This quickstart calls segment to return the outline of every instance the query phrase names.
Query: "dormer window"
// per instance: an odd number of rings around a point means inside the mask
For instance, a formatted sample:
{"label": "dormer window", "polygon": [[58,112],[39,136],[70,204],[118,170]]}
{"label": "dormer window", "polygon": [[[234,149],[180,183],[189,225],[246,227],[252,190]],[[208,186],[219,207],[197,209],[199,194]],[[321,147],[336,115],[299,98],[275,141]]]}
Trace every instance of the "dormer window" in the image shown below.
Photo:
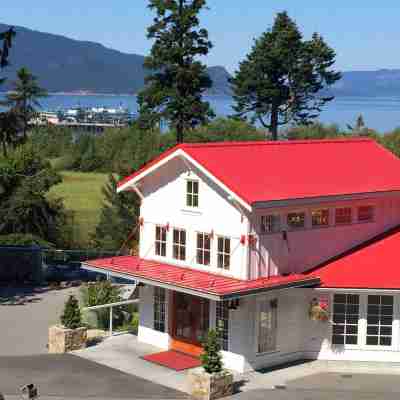
{"label": "dormer window", "polygon": [[186,206],[189,207],[197,208],[199,205],[199,182],[196,180],[187,180],[186,187]]}

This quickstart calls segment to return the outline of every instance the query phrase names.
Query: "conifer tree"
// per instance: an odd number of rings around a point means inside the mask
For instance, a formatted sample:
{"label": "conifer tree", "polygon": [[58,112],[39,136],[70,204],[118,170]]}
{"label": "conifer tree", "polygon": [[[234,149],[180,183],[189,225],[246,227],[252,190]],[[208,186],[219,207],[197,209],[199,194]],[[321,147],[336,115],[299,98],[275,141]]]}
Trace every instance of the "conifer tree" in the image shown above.
{"label": "conifer tree", "polygon": [[202,365],[205,371],[209,373],[217,373],[222,371],[223,367],[222,361],[221,348],[219,340],[217,330],[209,330],[207,338],[204,344],[204,350],[200,357],[201,359]]}
{"label": "conifer tree", "polygon": [[341,74],[332,69],[335,62],[335,52],[325,42],[319,34],[314,33],[311,40],[304,40],[299,28],[285,11],[277,14],[273,27],[256,40],[250,53],[240,64],[239,69],[231,81],[235,103],[234,108],[237,117],[260,123],[264,127],[269,129],[275,141],[278,136],[278,126],[287,124],[291,122],[302,124],[306,124],[314,120],[319,114],[326,103],[332,100],[332,96],[327,95],[325,90],[341,78]]}
{"label": "conifer tree", "polygon": [[206,29],[200,28],[198,15],[206,6],[206,0],[150,0],[149,8],[157,13],[152,25],[148,29],[148,38],[154,41],[150,56],[145,59],[145,67],[152,72],[146,79],[146,85],[138,97],[139,108],[141,119],[145,126],[149,127],[162,120],[168,121],[172,128],[176,130],[176,138],[178,143],[184,141],[184,131],[190,129],[199,124],[208,122],[214,115],[209,103],[201,99],[204,91],[212,86],[212,82],[206,70],[206,66],[199,61],[199,57],[207,55],[212,46]]}
{"label": "conifer tree", "polygon": [[[12,27],[7,30],[8,31],[2,32],[0,32],[0,69],[1,69],[5,67],[9,64],[9,52],[12,46],[12,43],[16,33],[13,27]],[[0,78],[0,86],[4,81],[5,79]]]}
{"label": "conifer tree", "polygon": [[63,326],[69,329],[74,329],[78,328],[82,326],[81,313],[79,306],[79,303],[75,296],[71,295],[65,304],[64,311],[61,317],[61,322]]}

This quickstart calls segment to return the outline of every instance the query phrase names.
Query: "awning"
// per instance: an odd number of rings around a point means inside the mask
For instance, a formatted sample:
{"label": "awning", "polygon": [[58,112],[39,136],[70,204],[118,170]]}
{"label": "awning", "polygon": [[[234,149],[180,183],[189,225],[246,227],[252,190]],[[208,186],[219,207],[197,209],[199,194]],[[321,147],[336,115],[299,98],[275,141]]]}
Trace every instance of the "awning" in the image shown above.
{"label": "awning", "polygon": [[309,287],[318,285],[320,281],[318,277],[295,274],[250,280],[241,280],[221,275],[168,264],[151,260],[147,260],[134,256],[123,256],[104,259],[90,260],[82,263],[82,269],[138,281],[143,283],[218,301],[227,300],[274,290],[296,287]]}

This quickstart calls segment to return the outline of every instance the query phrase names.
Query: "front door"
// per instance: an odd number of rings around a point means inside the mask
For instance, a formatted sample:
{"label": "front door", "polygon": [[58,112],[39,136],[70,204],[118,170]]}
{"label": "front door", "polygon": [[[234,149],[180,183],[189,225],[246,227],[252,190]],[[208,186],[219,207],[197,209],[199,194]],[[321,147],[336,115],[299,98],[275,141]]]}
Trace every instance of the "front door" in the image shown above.
{"label": "front door", "polygon": [[172,338],[171,348],[175,350],[198,356],[202,351],[202,343],[208,333],[209,327],[209,300],[189,295],[183,293],[175,292],[174,294],[173,307],[173,315]]}

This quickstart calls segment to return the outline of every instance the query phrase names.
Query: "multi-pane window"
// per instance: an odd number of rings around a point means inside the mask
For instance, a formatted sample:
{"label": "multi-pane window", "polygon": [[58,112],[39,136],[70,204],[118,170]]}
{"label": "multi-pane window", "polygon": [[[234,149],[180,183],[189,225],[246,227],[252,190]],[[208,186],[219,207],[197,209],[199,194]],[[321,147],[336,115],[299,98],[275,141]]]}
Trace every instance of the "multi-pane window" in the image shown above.
{"label": "multi-pane window", "polygon": [[166,290],[158,287],[154,287],[154,329],[161,332],[165,332],[165,324],[166,304]]}
{"label": "multi-pane window", "polygon": [[358,332],[359,308],[359,295],[347,294],[335,294],[333,302],[333,315],[332,338],[332,345],[357,345],[358,341]]}
{"label": "multi-pane window", "polygon": [[195,180],[187,180],[186,195],[186,205],[189,207],[198,207],[199,205],[199,182]]}
{"label": "multi-pane window", "polygon": [[261,233],[271,233],[278,232],[280,229],[280,216],[278,215],[264,215],[266,216],[261,216],[261,225],[260,227]]}
{"label": "multi-pane window", "polygon": [[289,229],[297,229],[304,228],[305,224],[305,213],[303,212],[292,212],[294,213],[289,213],[287,216],[287,224]]}
{"label": "multi-pane window", "polygon": [[345,207],[341,208],[337,208],[335,211],[335,224],[340,225],[347,224],[351,224],[352,222],[352,208],[350,207]]}
{"label": "multi-pane window", "polygon": [[314,227],[318,227],[329,226],[329,209],[317,209],[319,210],[314,210],[311,212],[312,226]]}
{"label": "multi-pane window", "polygon": [[358,209],[358,222],[369,222],[373,221],[374,217],[374,207],[372,206],[360,206]]}
{"label": "multi-pane window", "polygon": [[218,237],[218,245],[217,260],[217,264],[218,268],[229,270],[230,266],[231,249],[230,238],[224,237]]}
{"label": "multi-pane window", "polygon": [[277,300],[268,300],[266,299],[260,303],[258,327],[258,353],[263,353],[276,350],[277,338],[277,325],[278,305]]}
{"label": "multi-pane window", "polygon": [[156,226],[155,237],[155,253],[157,256],[161,256],[165,257],[166,255],[167,232],[166,228],[162,226]]}
{"label": "multi-pane window", "polygon": [[174,229],[173,232],[173,258],[179,260],[185,260],[186,258],[186,231],[182,229]]}
{"label": "multi-pane window", "polygon": [[216,309],[216,327],[218,331],[220,343],[222,350],[228,351],[229,333],[229,310],[228,301],[221,301],[217,302]]}
{"label": "multi-pane window", "polygon": [[370,295],[368,297],[367,320],[367,331],[366,344],[374,346],[392,346],[392,334],[393,312],[393,296],[388,296]]}
{"label": "multi-pane window", "polygon": [[209,266],[211,262],[211,238],[210,234],[204,233],[197,233],[197,244],[196,259],[198,264]]}

